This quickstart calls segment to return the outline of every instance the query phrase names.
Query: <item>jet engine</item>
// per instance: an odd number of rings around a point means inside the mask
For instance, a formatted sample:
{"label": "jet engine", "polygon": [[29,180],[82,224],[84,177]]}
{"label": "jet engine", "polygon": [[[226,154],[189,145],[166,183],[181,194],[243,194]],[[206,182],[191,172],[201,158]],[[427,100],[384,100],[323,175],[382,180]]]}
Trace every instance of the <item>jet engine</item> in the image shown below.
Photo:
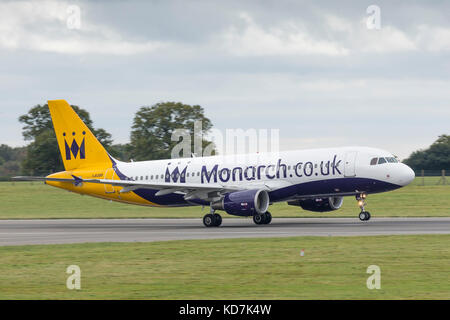
{"label": "jet engine", "polygon": [[289,205],[300,206],[302,209],[315,212],[324,212],[333,211],[339,209],[342,205],[343,201],[343,197],[328,197],[326,198],[320,198],[300,200],[290,201],[288,203]]}
{"label": "jet engine", "polygon": [[248,190],[231,192],[226,194],[223,199],[212,203],[212,209],[223,210],[229,214],[239,216],[252,216],[258,214],[262,214],[266,212],[269,206],[270,201],[269,196],[267,190]]}

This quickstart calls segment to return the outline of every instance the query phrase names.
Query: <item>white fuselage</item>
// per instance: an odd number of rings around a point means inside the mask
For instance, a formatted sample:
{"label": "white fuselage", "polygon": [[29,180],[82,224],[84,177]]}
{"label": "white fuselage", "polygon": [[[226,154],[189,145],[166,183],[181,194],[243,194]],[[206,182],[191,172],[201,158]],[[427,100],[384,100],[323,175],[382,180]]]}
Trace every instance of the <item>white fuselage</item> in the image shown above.
{"label": "white fuselage", "polygon": [[[414,172],[406,165],[398,162],[391,153],[379,149],[364,147],[342,147],[338,148],[330,148],[255,154],[202,157],[123,163],[117,161],[117,169],[122,175],[121,179],[147,182],[199,184],[214,187],[231,187],[236,186],[247,189],[258,188],[265,188],[270,191],[270,198],[271,202],[283,201],[300,197],[305,197],[319,195],[333,195],[340,196],[357,194],[362,192],[367,194],[392,190],[409,184],[414,178]],[[173,205],[182,205],[184,200],[180,197],[158,197],[151,193],[147,193],[148,200],[166,205],[173,201]],[[193,203],[204,204],[201,200]]]}

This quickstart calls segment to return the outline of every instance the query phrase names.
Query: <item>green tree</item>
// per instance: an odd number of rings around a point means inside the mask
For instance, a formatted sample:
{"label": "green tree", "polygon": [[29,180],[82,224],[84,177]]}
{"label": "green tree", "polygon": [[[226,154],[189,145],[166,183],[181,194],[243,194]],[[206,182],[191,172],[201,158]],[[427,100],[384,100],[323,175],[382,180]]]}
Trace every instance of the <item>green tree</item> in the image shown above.
{"label": "green tree", "polygon": [[7,161],[11,160],[13,156],[13,148],[12,148],[7,145],[4,144],[0,145],[0,161],[4,162]]}
{"label": "green tree", "polygon": [[119,159],[123,161],[128,161],[132,158],[130,156],[131,152],[131,148],[130,144],[113,144],[108,150],[108,151],[113,158]]}
{"label": "green tree", "polygon": [[[64,169],[56,138],[54,131],[50,113],[47,104],[43,105],[37,105],[30,109],[28,113],[19,117],[19,122],[24,124],[22,133],[25,140],[32,141],[27,147],[27,154],[26,158],[23,162],[23,170],[25,174],[40,175],[48,174],[52,172],[63,171]],[[110,148],[112,143],[111,135],[103,129],[97,129],[93,128],[93,123],[88,112],[77,106],[71,106],[74,110],[99,140],[106,149]]]}
{"label": "green tree", "polygon": [[130,145],[131,153],[131,157],[135,160],[143,160],[166,159],[171,158],[171,152],[173,147],[179,143],[179,141],[171,141],[172,135],[176,129],[182,129],[190,133],[192,146],[191,150],[194,152],[193,146],[194,142],[194,125],[195,121],[202,121],[202,131],[197,133],[201,138],[203,147],[211,142],[208,141],[202,137],[213,127],[211,121],[204,115],[204,111],[202,107],[198,105],[188,105],[177,102],[162,102],[149,106],[141,107],[135,116],[132,128]]}
{"label": "green tree", "polygon": [[56,136],[52,130],[43,130],[35,139],[34,141],[27,146],[27,156],[23,163],[23,167],[27,174],[34,175],[45,175],[52,172],[64,171],[64,167],[58,146]]}
{"label": "green tree", "polygon": [[22,171],[21,164],[25,157],[26,153],[25,147],[10,147],[4,144],[0,145],[0,179],[5,179],[12,176],[20,175]]}
{"label": "green tree", "polygon": [[419,150],[412,153],[409,158],[405,159],[403,162],[408,165],[414,170],[433,170],[450,169],[450,135],[444,135],[439,136],[439,137],[430,147],[424,150]]}

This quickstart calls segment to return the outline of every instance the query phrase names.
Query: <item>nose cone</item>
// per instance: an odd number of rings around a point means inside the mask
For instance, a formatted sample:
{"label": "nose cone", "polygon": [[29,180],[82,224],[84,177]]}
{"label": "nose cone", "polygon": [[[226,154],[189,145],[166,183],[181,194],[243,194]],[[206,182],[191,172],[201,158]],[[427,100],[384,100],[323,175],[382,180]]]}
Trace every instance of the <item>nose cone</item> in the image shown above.
{"label": "nose cone", "polygon": [[415,174],[413,170],[408,166],[404,164],[400,164],[399,168],[396,171],[396,176],[398,184],[402,186],[405,186],[409,184],[414,180],[415,176]]}

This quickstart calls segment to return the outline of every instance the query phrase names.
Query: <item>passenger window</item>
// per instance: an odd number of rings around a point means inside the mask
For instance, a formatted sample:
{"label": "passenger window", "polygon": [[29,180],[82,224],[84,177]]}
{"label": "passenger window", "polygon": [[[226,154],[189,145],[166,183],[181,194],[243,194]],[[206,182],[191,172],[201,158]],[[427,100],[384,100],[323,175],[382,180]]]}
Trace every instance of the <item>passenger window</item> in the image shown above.
{"label": "passenger window", "polygon": [[381,164],[386,163],[386,162],[385,158],[380,157],[378,160],[378,164]]}
{"label": "passenger window", "polygon": [[377,163],[378,158],[374,158],[370,161],[370,165],[376,165]]}

